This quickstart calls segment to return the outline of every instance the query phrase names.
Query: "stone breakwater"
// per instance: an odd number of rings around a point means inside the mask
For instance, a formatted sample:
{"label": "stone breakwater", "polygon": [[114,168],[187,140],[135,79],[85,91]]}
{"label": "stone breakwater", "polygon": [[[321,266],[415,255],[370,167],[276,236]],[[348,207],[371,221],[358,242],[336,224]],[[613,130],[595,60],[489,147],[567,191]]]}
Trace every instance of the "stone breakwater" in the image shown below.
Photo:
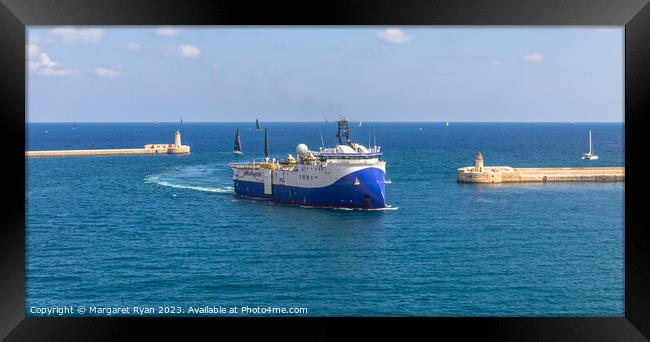
{"label": "stone breakwater", "polygon": [[190,147],[186,145],[181,146],[176,146],[164,148],[152,147],[147,147],[139,149],[106,149],[84,150],[62,150],[40,151],[25,151],[25,157],[56,157],[79,156],[90,156],[113,155],[138,155],[161,154],[186,154],[190,153]]}
{"label": "stone breakwater", "polygon": [[179,131],[176,131],[174,144],[150,144],[144,145],[144,148],[128,149],[100,149],[78,150],[61,150],[39,151],[25,151],[25,157],[56,157],[79,156],[90,156],[113,155],[139,155],[162,154],[186,154],[190,153],[190,146],[181,144],[181,136]]}
{"label": "stone breakwater", "polygon": [[532,182],[624,182],[625,178],[625,174],[624,167],[595,167],[573,168],[514,168],[507,166],[481,166],[480,168],[472,167],[464,167],[457,170],[457,181],[460,183],[509,183]]}

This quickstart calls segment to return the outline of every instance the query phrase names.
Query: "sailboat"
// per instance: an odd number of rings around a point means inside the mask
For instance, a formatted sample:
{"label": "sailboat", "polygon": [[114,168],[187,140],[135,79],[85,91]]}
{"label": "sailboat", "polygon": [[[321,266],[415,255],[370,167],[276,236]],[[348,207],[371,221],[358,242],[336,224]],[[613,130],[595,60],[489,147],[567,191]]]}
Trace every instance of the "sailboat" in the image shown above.
{"label": "sailboat", "polygon": [[446,122],[445,125],[447,128],[449,126],[449,122]]}
{"label": "sailboat", "polygon": [[260,120],[256,119],[256,130],[259,131],[261,130],[261,126],[259,121]]}
{"label": "sailboat", "polygon": [[362,122],[360,121],[359,120],[358,126],[361,127],[362,126]]}
{"label": "sailboat", "polygon": [[238,155],[242,155],[243,153],[241,150],[241,144],[240,140],[239,129],[237,129],[235,137],[234,145],[233,154]]}
{"label": "sailboat", "polygon": [[589,130],[589,152],[583,154],[582,159],[587,160],[597,160],[598,158],[598,156],[592,153],[592,141],[591,130]]}
{"label": "sailboat", "polygon": [[180,120],[180,124],[182,125],[183,124],[183,120],[181,115]]}
{"label": "sailboat", "polygon": [[75,122],[72,122],[71,130],[72,128],[73,130],[77,128]]}

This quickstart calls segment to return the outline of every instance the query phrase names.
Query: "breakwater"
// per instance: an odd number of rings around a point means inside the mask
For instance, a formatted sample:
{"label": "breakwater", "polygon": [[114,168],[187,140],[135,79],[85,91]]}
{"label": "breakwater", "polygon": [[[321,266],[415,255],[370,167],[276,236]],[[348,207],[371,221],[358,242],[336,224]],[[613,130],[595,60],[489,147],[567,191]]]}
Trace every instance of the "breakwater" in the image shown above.
{"label": "breakwater", "polygon": [[625,172],[624,167],[570,167],[548,168],[515,168],[508,166],[484,166],[482,154],[478,152],[475,165],[457,169],[457,181],[461,183],[510,183],[533,182],[624,182],[625,178]]}
{"label": "breakwater", "polygon": [[181,144],[181,139],[180,132],[176,130],[175,137],[175,142],[172,144],[146,144],[143,148],[123,149],[97,149],[75,150],[60,150],[38,151],[25,151],[25,157],[56,157],[79,156],[90,156],[113,155],[140,155],[163,154],[186,154],[190,153],[190,146]]}

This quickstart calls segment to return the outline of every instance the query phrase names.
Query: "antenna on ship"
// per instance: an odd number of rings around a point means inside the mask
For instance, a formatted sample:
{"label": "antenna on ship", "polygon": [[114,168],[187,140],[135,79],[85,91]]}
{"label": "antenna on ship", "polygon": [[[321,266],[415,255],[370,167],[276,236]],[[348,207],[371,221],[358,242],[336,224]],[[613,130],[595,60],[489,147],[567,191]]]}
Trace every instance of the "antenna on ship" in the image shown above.
{"label": "antenna on ship", "polygon": [[[344,118],[338,121],[338,128],[337,135],[336,135],[339,141],[339,144],[343,145],[344,144],[343,139],[344,136],[346,140],[345,144],[350,145],[351,143],[350,139],[349,134],[348,120]],[[343,130],[343,134],[341,134],[342,129]]]}
{"label": "antenna on ship", "polygon": [[265,134],[264,139],[264,155],[266,160],[268,161],[269,157],[269,152],[268,133],[268,129],[264,129]]}
{"label": "antenna on ship", "polygon": [[373,127],[374,143],[374,145],[375,149],[377,145],[376,140],[376,129],[377,128]]}
{"label": "antenna on ship", "polygon": [[322,134],[322,128],[321,126],[323,125],[319,125],[319,130],[321,142],[321,148],[324,148],[324,142]]}

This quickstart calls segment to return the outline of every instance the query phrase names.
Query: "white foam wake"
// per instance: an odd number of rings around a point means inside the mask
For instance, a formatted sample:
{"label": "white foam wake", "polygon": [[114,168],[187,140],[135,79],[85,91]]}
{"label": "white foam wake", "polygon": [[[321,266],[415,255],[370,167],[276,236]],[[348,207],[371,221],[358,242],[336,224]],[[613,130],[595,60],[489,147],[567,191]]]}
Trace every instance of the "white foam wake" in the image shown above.
{"label": "white foam wake", "polygon": [[302,208],[317,209],[327,209],[345,211],[394,211],[399,209],[399,207],[392,207],[390,206],[382,208],[359,208],[339,207],[317,206],[306,206],[300,205],[298,206]]}
{"label": "white foam wake", "polygon": [[230,186],[214,187],[198,186],[186,184],[179,184],[164,180],[161,180],[159,176],[155,175],[152,175],[145,177],[145,182],[152,183],[162,186],[180,189],[186,189],[206,192],[221,193],[232,193],[234,189]]}
{"label": "white foam wake", "polygon": [[336,207],[330,207],[331,209],[336,210],[351,211],[355,210],[364,211],[394,211],[399,209],[399,207],[395,207],[387,206],[389,207],[379,208],[356,208]]}

